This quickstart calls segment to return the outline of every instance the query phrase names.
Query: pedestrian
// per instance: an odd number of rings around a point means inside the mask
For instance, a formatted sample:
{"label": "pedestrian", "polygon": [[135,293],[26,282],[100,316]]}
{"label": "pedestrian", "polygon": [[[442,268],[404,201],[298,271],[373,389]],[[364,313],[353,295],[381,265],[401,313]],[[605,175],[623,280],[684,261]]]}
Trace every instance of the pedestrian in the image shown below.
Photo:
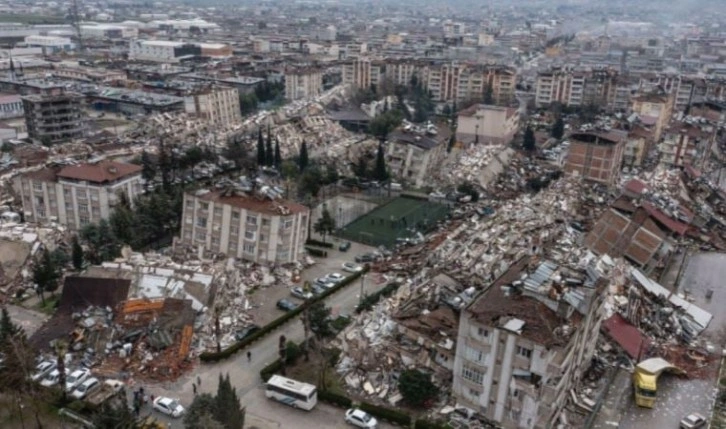
{"label": "pedestrian", "polygon": [[201,386],[201,380],[200,376],[197,376],[197,384],[200,388]]}
{"label": "pedestrian", "polygon": [[248,362],[251,362],[251,352],[249,351],[247,351],[247,354]]}
{"label": "pedestrian", "polygon": [[152,393],[150,396],[150,401],[153,405],[155,397]]}
{"label": "pedestrian", "polygon": [[193,393],[196,397],[197,391],[197,386],[194,382],[193,384]]}
{"label": "pedestrian", "polygon": [[144,392],[144,388],[142,387],[140,387],[139,390],[139,396],[141,399],[145,398]]}

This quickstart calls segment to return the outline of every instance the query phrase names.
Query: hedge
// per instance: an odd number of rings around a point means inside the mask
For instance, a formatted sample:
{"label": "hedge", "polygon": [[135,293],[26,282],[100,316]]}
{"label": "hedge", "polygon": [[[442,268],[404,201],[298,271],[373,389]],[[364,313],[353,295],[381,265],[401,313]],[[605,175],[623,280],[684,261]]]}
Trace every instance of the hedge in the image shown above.
{"label": "hedge", "polygon": [[318,398],[321,400],[343,408],[350,408],[354,402],[346,396],[342,395],[326,390],[318,390]]}
{"label": "hedge", "polygon": [[365,297],[360,304],[356,307],[355,312],[360,313],[363,311],[370,309],[384,297],[388,297],[392,295],[399,288],[400,284],[398,283],[391,283],[386,286],[380,290],[372,294]]}
{"label": "hedge", "polygon": [[410,426],[412,420],[410,415],[403,413],[399,411],[379,406],[364,402],[361,402],[359,406],[360,409],[378,418],[397,424],[405,426]]}
{"label": "hedge", "polygon": [[306,251],[311,255],[317,257],[327,257],[327,251],[322,250],[309,247],[305,247]]}
{"label": "hedge", "polygon": [[369,270],[367,266],[362,271],[351,274],[342,280],[336,285],[315,298],[307,301],[303,304],[295,309],[284,314],[263,327],[258,331],[238,342],[219,352],[204,352],[200,354],[200,360],[206,362],[213,362],[228,358],[237,352],[270,333],[301,314],[306,307],[325,299],[339,290],[353,282]]}
{"label": "hedge", "polygon": [[282,363],[280,359],[278,359],[273,362],[265,367],[260,371],[260,375],[263,381],[266,382],[275,374],[282,368]]}
{"label": "hedge", "polygon": [[415,429],[452,429],[452,426],[446,423],[435,422],[423,419],[415,420]]}
{"label": "hedge", "polygon": [[306,240],[305,245],[316,246],[328,248],[332,249],[334,245],[332,242],[330,243],[317,240],[313,239],[310,239]]}

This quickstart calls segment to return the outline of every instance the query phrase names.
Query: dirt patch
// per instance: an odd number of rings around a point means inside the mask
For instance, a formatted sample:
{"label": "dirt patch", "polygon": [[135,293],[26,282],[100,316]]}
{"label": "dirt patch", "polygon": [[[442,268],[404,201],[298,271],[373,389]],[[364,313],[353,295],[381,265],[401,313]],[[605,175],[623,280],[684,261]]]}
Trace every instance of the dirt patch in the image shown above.
{"label": "dirt patch", "polygon": [[18,273],[25,263],[30,253],[30,245],[24,242],[4,240],[0,239],[0,286],[4,286],[14,280]]}

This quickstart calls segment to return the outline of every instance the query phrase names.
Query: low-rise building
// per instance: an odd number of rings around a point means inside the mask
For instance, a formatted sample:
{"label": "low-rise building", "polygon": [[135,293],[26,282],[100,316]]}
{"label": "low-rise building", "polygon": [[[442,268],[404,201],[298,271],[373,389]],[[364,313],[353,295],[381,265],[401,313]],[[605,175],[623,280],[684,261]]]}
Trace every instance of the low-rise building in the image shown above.
{"label": "low-rise building", "polygon": [[322,73],[319,69],[313,68],[288,69],[285,74],[285,98],[289,100],[295,100],[312,98],[318,95],[322,92]]}
{"label": "low-rise building", "polygon": [[458,113],[457,126],[457,141],[465,143],[488,144],[507,144],[511,142],[519,127],[519,115],[517,109],[505,107],[477,104]]}
{"label": "low-rise building", "polygon": [[555,428],[573,387],[578,383],[589,366],[594,353],[603,315],[604,291],[605,282],[598,275],[592,276],[597,270],[578,271],[547,260],[525,257],[513,265],[461,312],[454,369],[453,392],[458,404],[477,412],[507,428]]}
{"label": "low-rise building", "polygon": [[111,161],[102,161],[95,164],[83,164],[60,167],[50,167],[16,176],[13,185],[22,203],[24,215],[27,221],[40,223],[57,222],[73,230],[78,230],[90,223],[94,223],[109,217],[113,208],[120,200],[120,194],[124,194],[128,201],[133,202],[136,197],[142,193],[141,166]]}
{"label": "low-rise building", "polygon": [[263,193],[264,187],[258,194],[253,191],[247,193],[235,189],[217,190],[213,191],[202,190],[192,194],[185,194],[181,233],[179,243],[196,248],[199,252],[209,254],[223,254],[259,263],[278,264],[292,263],[301,260],[304,255],[304,243],[307,238],[308,224],[310,212],[307,207]]}
{"label": "low-rise building", "polygon": [[566,173],[589,180],[609,185],[613,184],[619,176],[620,169],[622,162],[627,132],[616,130],[605,132],[576,132],[569,136],[570,145],[564,168]]}

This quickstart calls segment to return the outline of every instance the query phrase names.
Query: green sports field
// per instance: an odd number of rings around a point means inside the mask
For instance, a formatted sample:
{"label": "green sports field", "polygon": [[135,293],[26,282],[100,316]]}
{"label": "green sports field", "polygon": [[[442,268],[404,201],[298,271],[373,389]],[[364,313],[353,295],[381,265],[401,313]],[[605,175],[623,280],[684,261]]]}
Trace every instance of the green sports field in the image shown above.
{"label": "green sports field", "polygon": [[358,218],[343,228],[337,235],[344,239],[370,245],[391,247],[400,238],[414,237],[417,231],[424,233],[431,229],[436,223],[447,215],[449,208],[445,205],[407,197],[398,197],[387,203]]}

